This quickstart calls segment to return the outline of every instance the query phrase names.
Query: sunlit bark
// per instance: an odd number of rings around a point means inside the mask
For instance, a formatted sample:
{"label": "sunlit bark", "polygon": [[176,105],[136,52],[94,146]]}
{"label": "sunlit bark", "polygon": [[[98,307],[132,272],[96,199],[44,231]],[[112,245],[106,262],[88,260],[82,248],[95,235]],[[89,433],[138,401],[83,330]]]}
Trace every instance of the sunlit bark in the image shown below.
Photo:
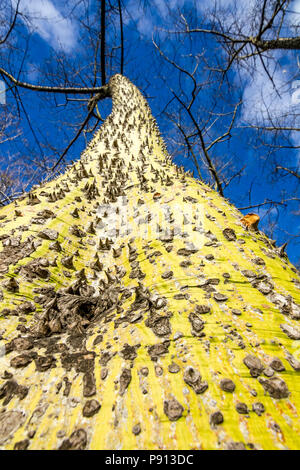
{"label": "sunlit bark", "polygon": [[5,449],[186,449],[299,448],[300,375],[299,348],[299,276],[291,264],[262,233],[244,229],[239,211],[213,190],[193,178],[171,162],[147,103],[134,85],[118,74],[109,81],[114,109],[78,161],[59,177],[0,210],[2,250],[0,254],[1,310],[0,446]]}

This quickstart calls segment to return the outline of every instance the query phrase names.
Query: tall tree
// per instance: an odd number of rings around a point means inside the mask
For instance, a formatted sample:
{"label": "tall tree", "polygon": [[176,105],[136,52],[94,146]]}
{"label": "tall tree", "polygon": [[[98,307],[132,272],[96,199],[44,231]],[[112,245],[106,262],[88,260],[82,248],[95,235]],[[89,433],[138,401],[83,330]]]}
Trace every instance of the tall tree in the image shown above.
{"label": "tall tree", "polygon": [[[114,73],[125,72],[152,100],[154,114],[160,119],[160,126],[168,137],[168,148],[174,158],[241,208],[248,207],[259,210],[265,230],[267,214],[271,216],[267,233],[281,244],[288,242],[287,252],[297,261],[300,236],[295,215],[299,212],[298,118],[297,103],[290,105],[291,96],[297,98],[298,89],[291,89],[297,68],[297,50],[255,48],[254,43],[259,35],[264,42],[286,37],[297,38],[299,34],[295,2],[259,1],[173,2],[91,1],[67,2],[57,7],[47,0],[48,8],[43,10],[39,2],[1,0],[4,7],[0,14],[0,78],[7,86],[7,102],[23,134],[8,145],[2,145],[4,168],[12,161],[5,156],[14,155],[14,162],[25,168],[22,172],[22,187],[38,183],[62,171],[83,148],[91,135],[109,112],[109,106],[98,102],[98,92]],[[237,45],[244,45],[239,55]],[[34,177],[29,177],[29,170],[34,170]],[[2,202],[10,200],[3,196]]]}
{"label": "tall tree", "polygon": [[[63,175],[32,190],[29,194],[0,210],[2,247],[0,254],[1,290],[1,325],[0,446],[5,449],[291,449],[299,448],[300,374],[299,349],[299,276],[284,254],[261,232],[245,228],[239,212],[214,190],[196,180],[172,163],[147,103],[136,87],[122,75],[114,75],[107,86],[113,101],[112,112],[81,156]],[[255,229],[258,220],[249,215],[247,224]]]}

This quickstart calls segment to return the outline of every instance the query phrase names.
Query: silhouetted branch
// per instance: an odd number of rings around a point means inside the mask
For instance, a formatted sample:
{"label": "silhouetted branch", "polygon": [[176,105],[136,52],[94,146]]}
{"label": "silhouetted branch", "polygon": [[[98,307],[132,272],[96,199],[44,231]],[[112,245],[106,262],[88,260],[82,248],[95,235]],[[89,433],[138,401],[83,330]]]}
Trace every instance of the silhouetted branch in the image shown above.
{"label": "silhouetted branch", "polygon": [[280,166],[277,166],[276,168],[276,172],[279,169],[283,170],[299,179],[300,179],[300,174],[295,171],[292,170],[288,168]]}
{"label": "silhouetted branch", "polygon": [[105,0],[101,0],[101,76],[102,86],[104,86],[106,82],[106,70],[105,49],[106,41],[105,36],[106,31],[105,16],[105,10],[106,4]]}
{"label": "silhouetted branch", "polygon": [[5,43],[6,42],[14,27],[16,22],[17,17],[19,13],[18,7],[19,9],[20,0],[18,0],[17,3],[15,12],[14,17],[6,34],[5,34],[4,38],[0,40],[0,45]]}
{"label": "silhouetted branch", "polygon": [[0,68],[0,74],[7,78],[16,86],[34,91],[43,92],[53,93],[76,94],[84,94],[99,93],[100,97],[99,99],[103,99],[107,97],[111,97],[109,86],[106,84],[100,87],[66,87],[62,86],[56,87],[35,85],[20,81],[14,77],[9,73],[2,68]]}
{"label": "silhouetted branch", "polygon": [[124,35],[123,26],[122,7],[121,0],[118,0],[119,17],[120,23],[120,28],[121,46],[121,57],[120,72],[123,76],[124,68]]}

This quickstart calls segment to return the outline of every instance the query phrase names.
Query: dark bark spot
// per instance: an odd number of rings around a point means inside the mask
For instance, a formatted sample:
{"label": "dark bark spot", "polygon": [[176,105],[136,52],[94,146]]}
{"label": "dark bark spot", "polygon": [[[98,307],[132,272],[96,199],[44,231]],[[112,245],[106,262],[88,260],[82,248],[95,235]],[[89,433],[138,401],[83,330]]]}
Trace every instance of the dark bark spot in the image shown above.
{"label": "dark bark spot", "polygon": [[275,357],[275,359],[274,357],[270,363],[270,366],[274,371],[281,372],[285,370],[285,368],[281,360],[280,359]]}
{"label": "dark bark spot", "polygon": [[19,310],[20,314],[26,315],[29,314],[33,312],[35,312],[36,308],[34,303],[29,301],[24,301],[26,302],[22,302],[18,307],[18,312]]}
{"label": "dark bark spot", "polygon": [[192,326],[192,334],[195,336],[199,336],[204,328],[205,322],[199,316],[194,313],[190,313],[189,316],[189,320]]}
{"label": "dark bark spot", "polygon": [[114,352],[104,351],[101,355],[99,362],[101,365],[106,366],[111,359],[115,356],[116,352]]}
{"label": "dark bark spot", "polygon": [[85,337],[84,335],[72,336],[74,335],[67,337],[67,344],[71,346],[74,349],[84,349],[85,345]]}
{"label": "dark bark spot", "polygon": [[247,355],[243,360],[244,364],[247,366],[250,371],[251,376],[255,378],[256,377],[257,377],[261,374],[264,369],[264,366],[260,360],[260,359],[252,355]]}
{"label": "dark bark spot", "polygon": [[79,238],[82,238],[86,236],[86,233],[76,225],[74,225],[70,227],[69,232],[73,235],[74,235]]}
{"label": "dark bark spot", "polygon": [[137,425],[134,425],[132,429],[132,433],[135,435],[139,435],[141,432],[141,428],[140,424],[135,424]]}
{"label": "dark bark spot", "polygon": [[105,380],[108,374],[108,369],[106,368],[102,368],[101,371],[100,376],[101,380]]}
{"label": "dark bark spot", "polygon": [[200,372],[196,369],[191,366],[190,366],[185,369],[185,370],[183,378],[184,378],[185,383],[186,383],[194,390],[196,394],[200,394],[205,392],[208,388],[208,383],[205,381],[202,382],[202,378]]}
{"label": "dark bark spot", "polygon": [[178,373],[180,370],[180,366],[174,362],[172,362],[168,367],[169,372],[172,373]]}
{"label": "dark bark spot", "polygon": [[210,423],[212,427],[223,423],[224,419],[223,414],[219,411],[215,411],[217,412],[213,412],[210,416]]}
{"label": "dark bark spot", "polygon": [[6,353],[8,353],[14,350],[17,351],[22,351],[29,350],[33,348],[33,342],[31,339],[23,337],[20,337],[16,338],[9,343],[6,344]]}
{"label": "dark bark spot", "polygon": [[11,277],[3,283],[3,287],[9,292],[14,293],[19,291],[19,285],[15,278],[13,277]]}
{"label": "dark bark spot", "polygon": [[160,366],[155,366],[155,373],[157,377],[162,376],[163,374],[163,368]]}
{"label": "dark bark spot", "polygon": [[248,408],[246,404],[241,402],[238,402],[235,407],[237,412],[240,414],[248,414],[249,412]]}
{"label": "dark bark spot", "polygon": [[20,385],[14,380],[9,380],[3,384],[0,389],[0,399],[4,398],[3,405],[4,406],[6,406],[11,400],[14,396],[18,396],[20,400],[24,399],[27,395],[29,390],[29,388]]}
{"label": "dark bark spot", "polygon": [[300,338],[300,330],[288,324],[280,324],[280,327],[285,334],[291,339],[295,340],[299,340]]}
{"label": "dark bark spot", "polygon": [[131,373],[130,369],[128,369],[124,368],[120,376],[120,389],[119,391],[120,395],[123,395],[128,387],[131,381]]}
{"label": "dark bark spot", "polygon": [[265,408],[263,404],[259,402],[257,402],[252,404],[252,410],[259,416],[260,416],[265,412]]}
{"label": "dark bark spot", "polygon": [[177,251],[177,253],[178,255],[183,256],[190,256],[192,254],[197,252],[199,250],[195,249],[192,249],[182,248]]}
{"label": "dark bark spot", "polygon": [[101,405],[97,400],[93,399],[88,401],[84,405],[82,413],[84,417],[91,417],[98,413],[101,408]]}
{"label": "dark bark spot", "polygon": [[29,439],[25,439],[21,441],[20,441],[16,443],[15,442],[14,449],[15,450],[27,450],[27,447],[28,449],[30,443]]}
{"label": "dark bark spot", "polygon": [[228,451],[229,450],[246,450],[244,443],[240,442],[229,442],[226,447]]}
{"label": "dark bark spot", "polygon": [[120,352],[121,357],[122,357],[127,360],[134,360],[137,356],[136,349],[141,345],[131,346],[126,343],[125,343],[121,351]]}
{"label": "dark bark spot", "polygon": [[73,368],[78,372],[83,372],[83,373],[94,370],[94,361],[95,353],[91,351],[86,351],[86,352],[70,354],[64,352],[61,356],[62,367],[69,371]]}
{"label": "dark bark spot", "polygon": [[186,268],[192,265],[192,262],[189,260],[185,260],[183,261],[179,264],[180,266],[181,267]]}
{"label": "dark bark spot", "polygon": [[173,271],[167,271],[165,272],[161,275],[162,279],[167,280],[167,279],[171,279],[173,276]]}
{"label": "dark bark spot", "polygon": [[158,357],[167,353],[170,345],[170,341],[166,340],[166,341],[148,347],[148,352],[150,356],[152,361],[157,361]]}
{"label": "dark bark spot", "polygon": [[235,241],[237,237],[236,238],[236,234],[234,230],[230,228],[227,228],[223,230],[223,234],[225,238],[229,241]]}
{"label": "dark bark spot", "polygon": [[55,218],[55,214],[50,210],[46,209],[43,210],[38,212],[37,215],[38,217],[42,217],[46,219],[49,218]]}
{"label": "dark bark spot", "polygon": [[267,295],[272,291],[274,287],[270,282],[266,281],[259,281],[261,282],[256,282],[252,283],[253,287],[257,288],[262,294]]}
{"label": "dark bark spot", "polygon": [[289,353],[288,352],[286,358],[289,363],[296,371],[300,371],[300,361],[297,360],[294,356]]}
{"label": "dark bark spot", "polygon": [[251,260],[254,264],[256,264],[262,266],[264,266],[265,265],[265,261],[261,258],[259,257],[257,257]]}
{"label": "dark bark spot", "polygon": [[87,435],[85,430],[83,429],[79,429],[74,431],[68,439],[64,440],[60,447],[59,446],[59,450],[83,450],[86,448],[87,442]]}
{"label": "dark bark spot", "polygon": [[13,264],[14,266],[20,260],[28,256],[36,250],[36,249],[41,243],[40,241],[33,244],[33,238],[31,235],[28,239],[16,246],[8,245],[10,246],[5,246],[3,250],[0,254],[0,273],[4,273],[8,271],[9,265]]}
{"label": "dark bark spot", "polygon": [[273,377],[269,379],[262,379],[264,378],[259,379],[259,381],[263,387],[266,392],[268,392],[271,397],[276,399],[287,398],[290,394],[286,384],[281,378],[277,377]]}
{"label": "dark bark spot", "polygon": [[93,372],[86,372],[83,377],[83,396],[86,397],[90,397],[96,394],[96,384],[95,377]]}
{"label": "dark bark spot", "polygon": [[215,300],[219,302],[223,302],[227,300],[228,300],[228,296],[227,296],[224,294],[216,292],[213,297],[214,297]]}
{"label": "dark bark spot", "polygon": [[25,420],[25,416],[22,412],[16,411],[6,411],[8,412],[1,413],[0,416],[0,444],[3,444],[8,438],[12,437],[18,428],[22,426]]}
{"label": "dark bark spot", "polygon": [[39,372],[44,372],[51,368],[57,367],[56,366],[56,361],[54,357],[50,355],[46,356],[39,356],[35,359],[36,369]]}
{"label": "dark bark spot", "polygon": [[210,313],[211,309],[210,306],[206,305],[196,305],[195,309],[195,313],[198,314],[205,314]]}
{"label": "dark bark spot", "polygon": [[[70,393],[72,384],[68,379],[67,377],[63,377],[65,378],[63,379],[65,384],[65,387],[63,393],[64,396],[68,397]],[[62,387],[62,384],[61,385]]]}
{"label": "dark bark spot", "polygon": [[147,326],[151,328],[155,335],[160,336],[158,337],[163,336],[170,335],[172,331],[169,319],[167,316],[159,316],[152,313],[148,318],[145,323],[146,325]]}
{"label": "dark bark spot", "polygon": [[169,419],[170,421],[174,421],[178,420],[182,416],[184,409],[182,405],[174,398],[172,398],[172,399],[164,401],[164,412]]}
{"label": "dark bark spot", "polygon": [[64,257],[61,259],[61,263],[65,268],[74,270],[75,268],[73,262],[73,257],[72,255],[70,256]]}
{"label": "dark bark spot", "polygon": [[95,347],[98,343],[99,344],[103,341],[103,337],[101,334],[99,335],[94,339],[93,344]]}
{"label": "dark bark spot", "polygon": [[47,228],[41,230],[38,235],[41,238],[47,240],[51,240],[53,241],[57,239],[58,237],[58,232],[55,230]]}
{"label": "dark bark spot", "polygon": [[30,356],[26,354],[22,354],[22,355],[17,356],[10,361],[10,365],[15,368],[23,368],[30,364],[32,362],[33,358]]}
{"label": "dark bark spot", "polygon": [[232,314],[238,316],[240,316],[242,313],[240,310],[236,309],[232,309]]}
{"label": "dark bark spot", "polygon": [[58,252],[58,253],[62,251],[62,248],[59,242],[56,239],[56,241],[50,244],[49,245],[49,249],[54,251]]}
{"label": "dark bark spot", "polygon": [[149,373],[149,371],[148,367],[144,367],[140,369],[140,374],[145,377],[147,377]]}
{"label": "dark bark spot", "polygon": [[222,379],[220,383],[220,387],[223,391],[228,392],[233,392],[235,390],[235,386],[234,382],[230,379],[224,378],[226,379]]}
{"label": "dark bark spot", "polygon": [[45,267],[44,266],[43,262],[43,258],[36,258],[25,265],[21,267],[20,273],[24,278],[28,280],[32,280],[38,278],[46,280],[49,280],[50,276],[50,271]]}

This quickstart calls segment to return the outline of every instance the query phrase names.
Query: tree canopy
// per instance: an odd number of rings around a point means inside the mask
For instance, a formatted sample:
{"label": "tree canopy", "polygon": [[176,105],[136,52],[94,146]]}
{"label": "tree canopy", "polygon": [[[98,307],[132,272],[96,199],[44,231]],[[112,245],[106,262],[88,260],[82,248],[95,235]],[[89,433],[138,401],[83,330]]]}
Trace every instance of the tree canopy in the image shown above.
{"label": "tree canopy", "polygon": [[77,157],[110,110],[111,100],[99,100],[108,96],[106,85],[113,74],[119,72],[129,77],[143,92],[148,99],[174,161],[193,171],[195,176],[209,184],[245,212],[254,211],[261,216],[260,225],[280,246],[287,242],[287,251],[294,264],[299,261],[299,138],[299,81],[299,4],[296,0],[191,1],[85,0],[63,3],[57,1],[1,0],[0,27],[0,75],[6,88],[5,103],[0,105],[2,118],[0,138],[2,152],[0,189],[1,205],[6,204],[34,185],[51,178]]}

